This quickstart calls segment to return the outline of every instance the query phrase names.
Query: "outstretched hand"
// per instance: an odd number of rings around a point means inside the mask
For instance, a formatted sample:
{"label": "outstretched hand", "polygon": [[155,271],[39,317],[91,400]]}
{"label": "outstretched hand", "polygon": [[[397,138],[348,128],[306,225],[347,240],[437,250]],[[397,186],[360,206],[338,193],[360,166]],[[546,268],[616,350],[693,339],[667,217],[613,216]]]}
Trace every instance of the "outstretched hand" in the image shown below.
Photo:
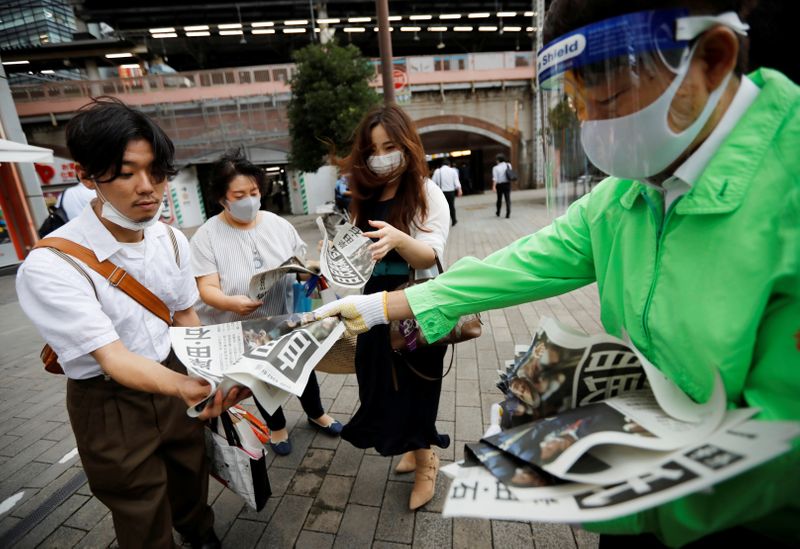
{"label": "outstretched hand", "polygon": [[366,332],[373,327],[380,324],[388,324],[386,308],[386,301],[387,291],[373,294],[348,296],[322,306],[314,311],[314,316],[317,320],[333,316],[339,316],[342,320],[348,333],[355,335]]}
{"label": "outstretched hand", "polygon": [[372,260],[379,261],[384,257],[392,250],[401,246],[411,237],[390,224],[383,221],[374,221],[370,220],[369,224],[378,230],[363,233],[365,237],[378,240],[368,247],[372,253]]}

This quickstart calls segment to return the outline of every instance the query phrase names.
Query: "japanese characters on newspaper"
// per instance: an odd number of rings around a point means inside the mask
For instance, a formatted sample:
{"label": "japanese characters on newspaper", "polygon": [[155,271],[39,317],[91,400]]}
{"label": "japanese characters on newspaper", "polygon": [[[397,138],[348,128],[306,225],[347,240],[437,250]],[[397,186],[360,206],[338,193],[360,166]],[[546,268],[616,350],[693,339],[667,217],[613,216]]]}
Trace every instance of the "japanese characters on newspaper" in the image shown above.
{"label": "japanese characters on newspaper", "polygon": [[517,348],[517,358],[501,373],[498,387],[507,394],[502,404],[502,431],[465,447],[465,461],[441,469],[454,479],[443,511],[445,515],[504,519],[576,522],[603,520],[639,511],[704,488],[757,465],[788,450],[790,440],[800,432],[799,424],[788,422],[768,423],[750,420],[756,409],[725,410],[724,388],[718,374],[711,399],[705,404],[694,403],[630,344],[608,335],[587,336],[573,332],[551,319],[544,319],[529,348]]}
{"label": "japanese characters on newspaper", "polygon": [[336,224],[328,223],[321,217],[316,220],[323,237],[323,243],[320,258],[320,268],[323,275],[328,281],[339,296],[355,294],[360,293],[370,277],[375,264],[369,249],[371,242],[369,238],[365,237],[360,229],[347,222]]}
{"label": "japanese characters on newspaper", "polygon": [[344,332],[344,325],[335,317],[315,321],[312,313],[286,315],[192,328],[184,327],[170,328],[171,343],[176,355],[186,367],[189,375],[205,378],[212,386],[209,397],[189,410],[189,416],[197,416],[219,389],[226,392],[235,385],[242,385],[250,388],[254,396],[268,412],[272,413],[288,399],[290,394],[301,395],[311,373],[317,364]]}

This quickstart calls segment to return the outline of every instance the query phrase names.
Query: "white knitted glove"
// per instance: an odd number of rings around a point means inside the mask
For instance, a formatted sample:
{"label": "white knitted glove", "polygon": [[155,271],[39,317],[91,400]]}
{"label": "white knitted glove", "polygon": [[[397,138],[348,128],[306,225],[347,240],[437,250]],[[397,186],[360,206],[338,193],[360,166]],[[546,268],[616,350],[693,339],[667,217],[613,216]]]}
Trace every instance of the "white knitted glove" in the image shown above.
{"label": "white knitted glove", "polygon": [[347,332],[354,335],[366,332],[374,326],[388,323],[386,301],[389,293],[385,292],[363,295],[354,295],[345,297],[322,306],[314,311],[315,318],[320,319],[332,316],[340,316],[344,322]]}

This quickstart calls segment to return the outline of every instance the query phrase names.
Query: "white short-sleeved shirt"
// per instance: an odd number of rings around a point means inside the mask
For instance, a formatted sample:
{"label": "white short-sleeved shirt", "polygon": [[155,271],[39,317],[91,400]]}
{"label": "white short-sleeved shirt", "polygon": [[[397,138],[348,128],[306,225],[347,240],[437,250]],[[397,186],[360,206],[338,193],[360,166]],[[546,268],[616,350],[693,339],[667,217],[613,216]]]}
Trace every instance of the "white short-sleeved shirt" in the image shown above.
{"label": "white short-sleeved shirt", "polygon": [[[168,327],[163,321],[87,266],[81,265],[94,283],[94,287],[67,261],[46,248],[32,251],[18,271],[16,286],[21,307],[56,353],[66,375],[73,379],[87,379],[104,373],[90,353],[119,339],[132,352],[161,362],[169,355],[170,345]],[[48,236],[65,238],[92,249],[101,261],[108,259],[127,271],[165,303],[171,313],[188,309],[196,302],[198,294],[191,268],[189,243],[182,233],[161,223],[145,229],[143,244],[125,245],[117,241],[100,221],[92,208],[87,208],[77,217]],[[176,261],[174,249],[167,231],[173,231],[178,243],[180,267]]]}
{"label": "white short-sleeved shirt", "polygon": [[[250,280],[254,274],[277,267],[293,256],[305,260],[306,246],[293,226],[286,220],[270,212],[260,211],[257,225],[248,231],[232,227],[223,220],[220,214],[211,218],[196,231],[191,240],[193,273],[196,278],[215,273],[219,275],[222,292],[228,296],[248,294]],[[287,275],[264,297],[262,305],[250,315],[244,317],[233,312],[217,309],[199,300],[195,306],[203,325],[216,324],[288,313],[292,307],[292,285],[296,275]]]}
{"label": "white short-sleeved shirt", "polygon": [[461,188],[458,170],[449,166],[443,165],[433,173],[433,181],[445,192],[453,192]]}
{"label": "white short-sleeved shirt", "polygon": [[60,203],[66,213],[68,220],[76,219],[80,214],[93,199],[97,197],[96,191],[88,188],[80,182],[78,184],[65,190],[60,197]]}
{"label": "white short-sleeved shirt", "polygon": [[492,169],[492,178],[496,184],[503,183],[508,183],[509,181],[507,177],[507,170],[510,165],[508,162],[502,162],[496,164]]}

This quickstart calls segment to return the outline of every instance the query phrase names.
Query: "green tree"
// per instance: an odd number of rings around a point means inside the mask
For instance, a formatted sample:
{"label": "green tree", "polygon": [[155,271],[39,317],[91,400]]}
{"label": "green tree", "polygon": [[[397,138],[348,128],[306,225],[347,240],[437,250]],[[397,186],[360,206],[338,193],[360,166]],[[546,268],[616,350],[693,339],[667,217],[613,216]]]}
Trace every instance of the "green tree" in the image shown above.
{"label": "green tree", "polygon": [[292,166],[303,171],[312,172],[322,166],[330,144],[334,145],[338,154],[348,154],[353,131],[366,111],[380,101],[380,97],[368,84],[375,71],[357,47],[350,45],[343,47],[332,42],[327,44],[312,44],[295,52],[293,56],[297,68],[291,81],[292,96],[288,109],[291,143],[289,161]]}

